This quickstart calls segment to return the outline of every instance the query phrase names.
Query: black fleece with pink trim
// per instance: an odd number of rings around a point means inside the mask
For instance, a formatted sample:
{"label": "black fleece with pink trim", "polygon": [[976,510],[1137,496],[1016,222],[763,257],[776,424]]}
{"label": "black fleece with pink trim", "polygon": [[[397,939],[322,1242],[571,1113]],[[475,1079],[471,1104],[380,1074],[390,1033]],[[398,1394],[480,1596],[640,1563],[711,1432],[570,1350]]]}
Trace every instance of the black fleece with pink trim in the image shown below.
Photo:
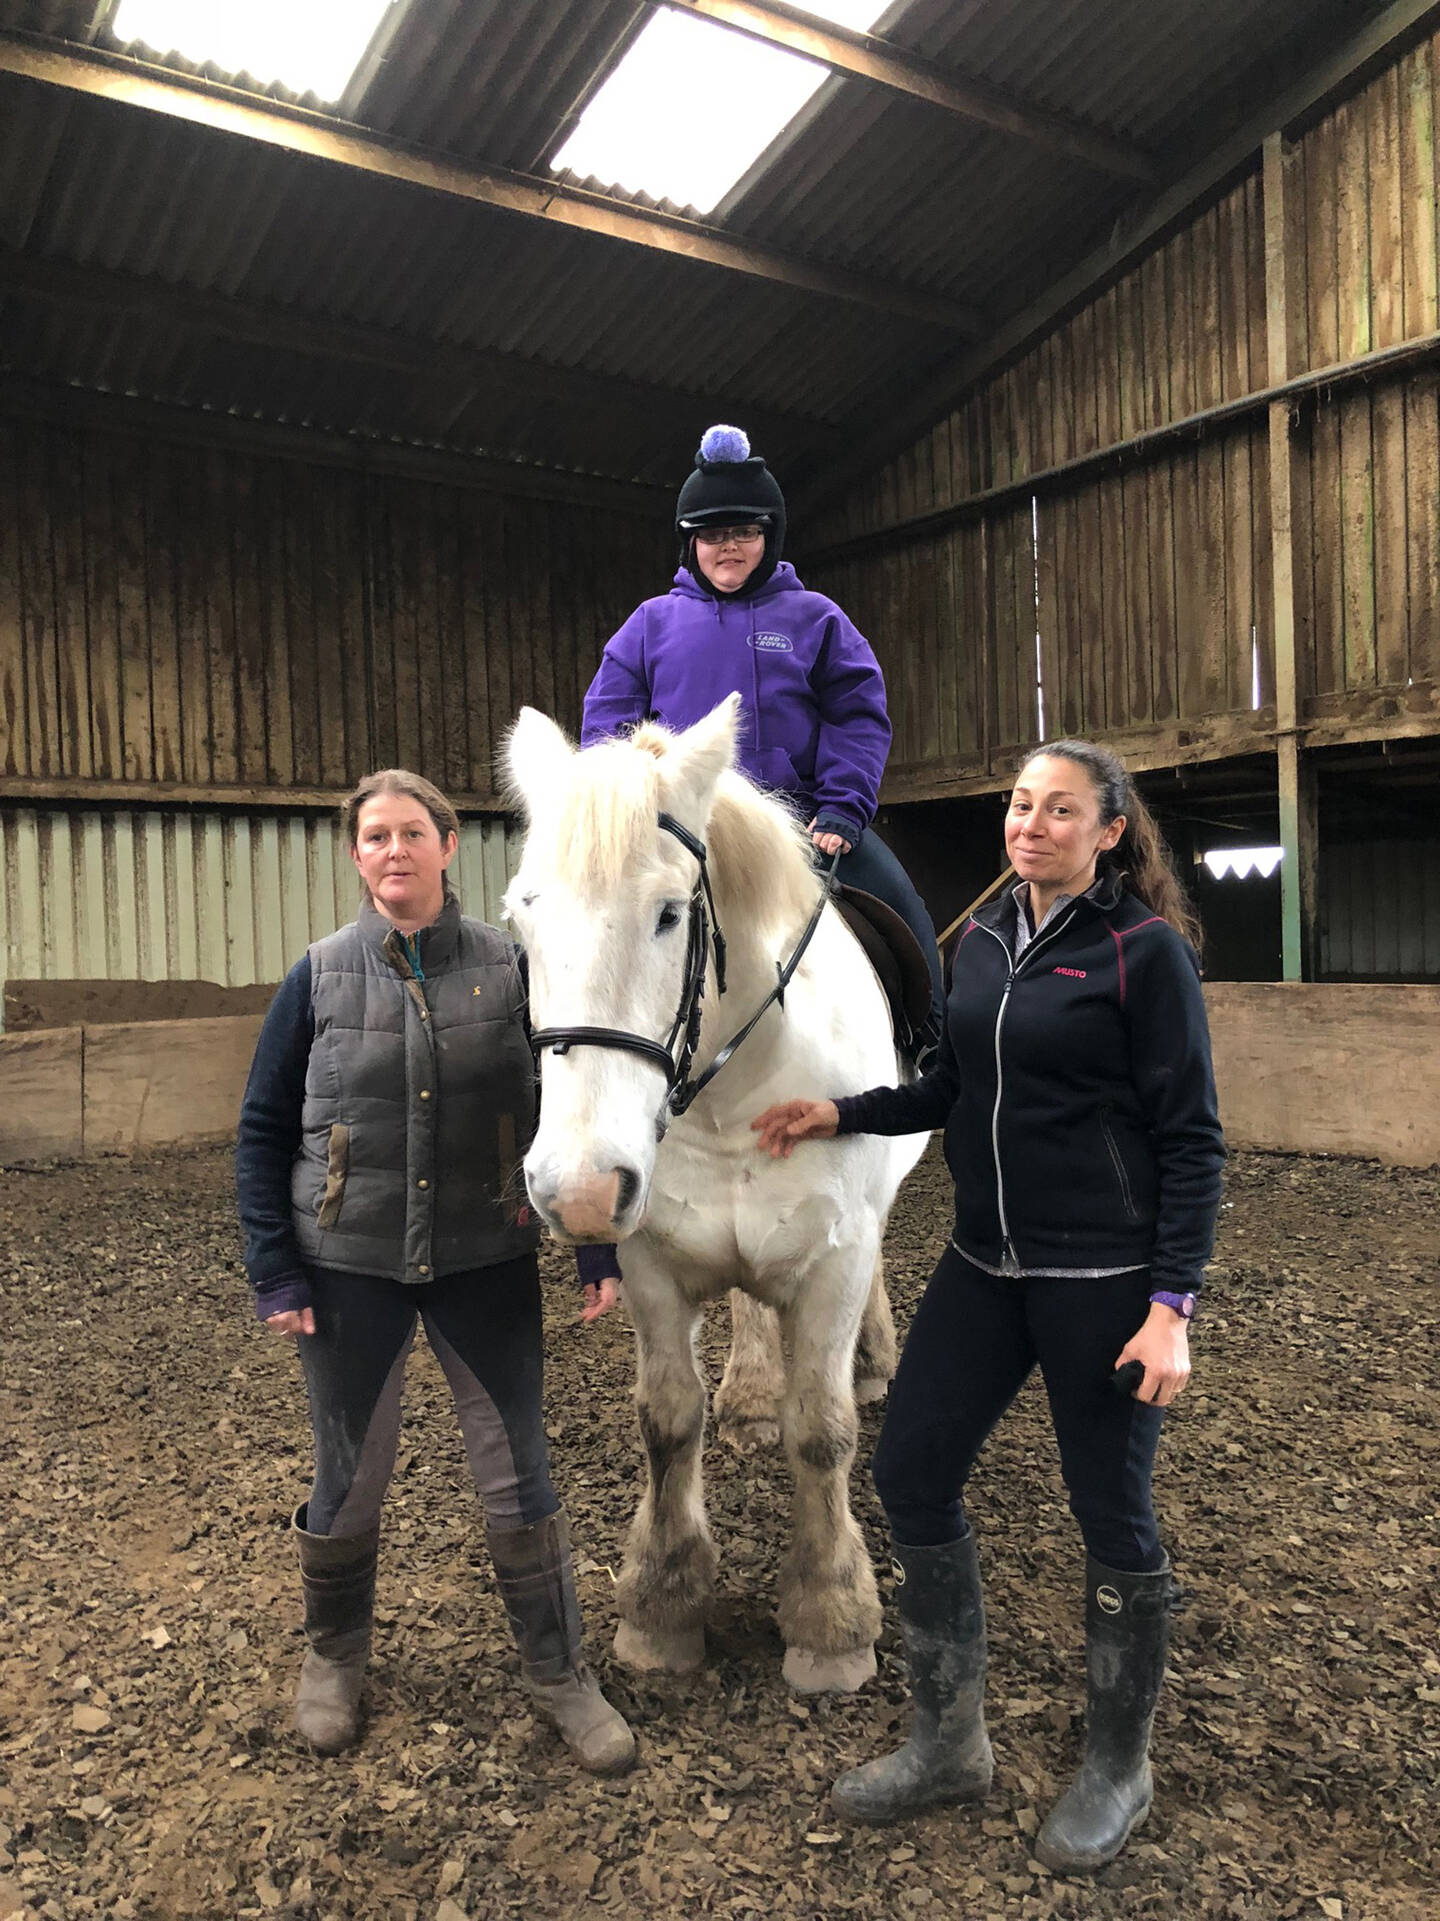
{"label": "black fleece with pink trim", "polygon": [[841,1133],[903,1134],[944,1126],[947,1164],[956,1184],[956,1242],[961,1251],[997,1268],[1012,1258],[1021,1269],[1089,1270],[1148,1264],[1152,1290],[1199,1291],[1213,1240],[1224,1156],[1198,963],[1188,942],[1113,879],[1072,902],[1013,960],[1015,903],[1010,895],[970,916],[955,951],[942,1046],[933,1071],[909,1087],[879,1088],[837,1101]]}

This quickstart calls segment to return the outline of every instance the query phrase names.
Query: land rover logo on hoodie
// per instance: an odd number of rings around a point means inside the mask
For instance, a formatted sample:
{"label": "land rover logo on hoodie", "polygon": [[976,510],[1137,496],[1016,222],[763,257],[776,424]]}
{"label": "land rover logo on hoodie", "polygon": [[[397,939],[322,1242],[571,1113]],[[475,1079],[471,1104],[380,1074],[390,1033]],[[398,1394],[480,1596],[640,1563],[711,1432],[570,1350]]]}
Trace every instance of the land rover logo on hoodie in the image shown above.
{"label": "land rover logo on hoodie", "polygon": [[757,651],[793,652],[793,642],[788,636],[773,632],[761,632],[753,634],[749,637],[749,645]]}

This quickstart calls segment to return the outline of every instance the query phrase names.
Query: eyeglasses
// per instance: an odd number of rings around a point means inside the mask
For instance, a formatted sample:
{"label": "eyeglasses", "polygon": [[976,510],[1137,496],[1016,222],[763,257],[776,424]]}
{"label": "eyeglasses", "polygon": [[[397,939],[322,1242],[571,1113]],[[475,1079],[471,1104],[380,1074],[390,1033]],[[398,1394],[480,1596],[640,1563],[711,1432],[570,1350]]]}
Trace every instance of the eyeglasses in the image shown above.
{"label": "eyeglasses", "polygon": [[765,529],[755,523],[741,525],[699,529],[694,536],[697,542],[707,547],[717,547],[731,543],[746,544],[764,540]]}

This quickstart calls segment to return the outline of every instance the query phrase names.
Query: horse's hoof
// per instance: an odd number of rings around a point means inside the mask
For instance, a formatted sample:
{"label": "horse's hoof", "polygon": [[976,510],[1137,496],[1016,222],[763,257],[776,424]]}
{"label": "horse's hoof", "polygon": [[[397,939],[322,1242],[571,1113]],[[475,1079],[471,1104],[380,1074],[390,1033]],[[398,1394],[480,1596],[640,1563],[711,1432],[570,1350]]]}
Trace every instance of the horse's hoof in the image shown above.
{"label": "horse's hoof", "polygon": [[614,1643],[615,1656],[623,1665],[642,1671],[678,1673],[690,1673],[703,1666],[705,1655],[705,1637],[703,1625],[664,1633],[645,1632],[623,1619],[617,1627]]}
{"label": "horse's hoof", "polygon": [[889,1378],[877,1376],[857,1380],[854,1385],[854,1399],[858,1405],[870,1404],[884,1400],[888,1392]]}
{"label": "horse's hoof", "polygon": [[876,1676],[877,1664],[873,1645],[868,1643],[859,1648],[838,1654],[823,1654],[797,1647],[787,1648],[783,1665],[784,1679],[793,1691],[801,1694],[854,1693]]}
{"label": "horse's hoof", "polygon": [[775,1449],[779,1446],[781,1432],[778,1419],[765,1417],[745,1417],[722,1420],[716,1424],[720,1439],[736,1452],[747,1455]]}

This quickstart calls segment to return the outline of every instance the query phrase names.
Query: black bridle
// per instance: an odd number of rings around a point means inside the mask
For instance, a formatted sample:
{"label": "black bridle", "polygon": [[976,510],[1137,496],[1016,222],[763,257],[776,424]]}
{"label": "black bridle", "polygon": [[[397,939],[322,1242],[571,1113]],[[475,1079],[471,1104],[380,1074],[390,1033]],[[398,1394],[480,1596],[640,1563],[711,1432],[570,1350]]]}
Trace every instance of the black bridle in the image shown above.
{"label": "black bridle", "polygon": [[[592,1046],[636,1053],[658,1067],[666,1076],[667,1092],[656,1119],[657,1138],[663,1138],[671,1117],[683,1115],[739,1048],[772,1004],[784,1005],[784,993],[815,932],[828,897],[828,888],[822,888],[812,916],[786,963],[777,963],[777,982],[753,1016],[725,1043],[705,1070],[693,1080],[690,1072],[699,1040],[708,958],[713,945],[717,996],[726,993],[726,943],[716,912],[705,844],[668,813],[658,813],[659,828],[677,838],[698,862],[698,874],[689,902],[686,955],[681,994],[674,1019],[664,1043],[626,1030],[595,1026],[550,1027],[533,1031],[530,1042],[537,1058],[547,1049],[563,1056],[572,1046]],[[826,878],[833,873],[839,855],[831,859]]]}

